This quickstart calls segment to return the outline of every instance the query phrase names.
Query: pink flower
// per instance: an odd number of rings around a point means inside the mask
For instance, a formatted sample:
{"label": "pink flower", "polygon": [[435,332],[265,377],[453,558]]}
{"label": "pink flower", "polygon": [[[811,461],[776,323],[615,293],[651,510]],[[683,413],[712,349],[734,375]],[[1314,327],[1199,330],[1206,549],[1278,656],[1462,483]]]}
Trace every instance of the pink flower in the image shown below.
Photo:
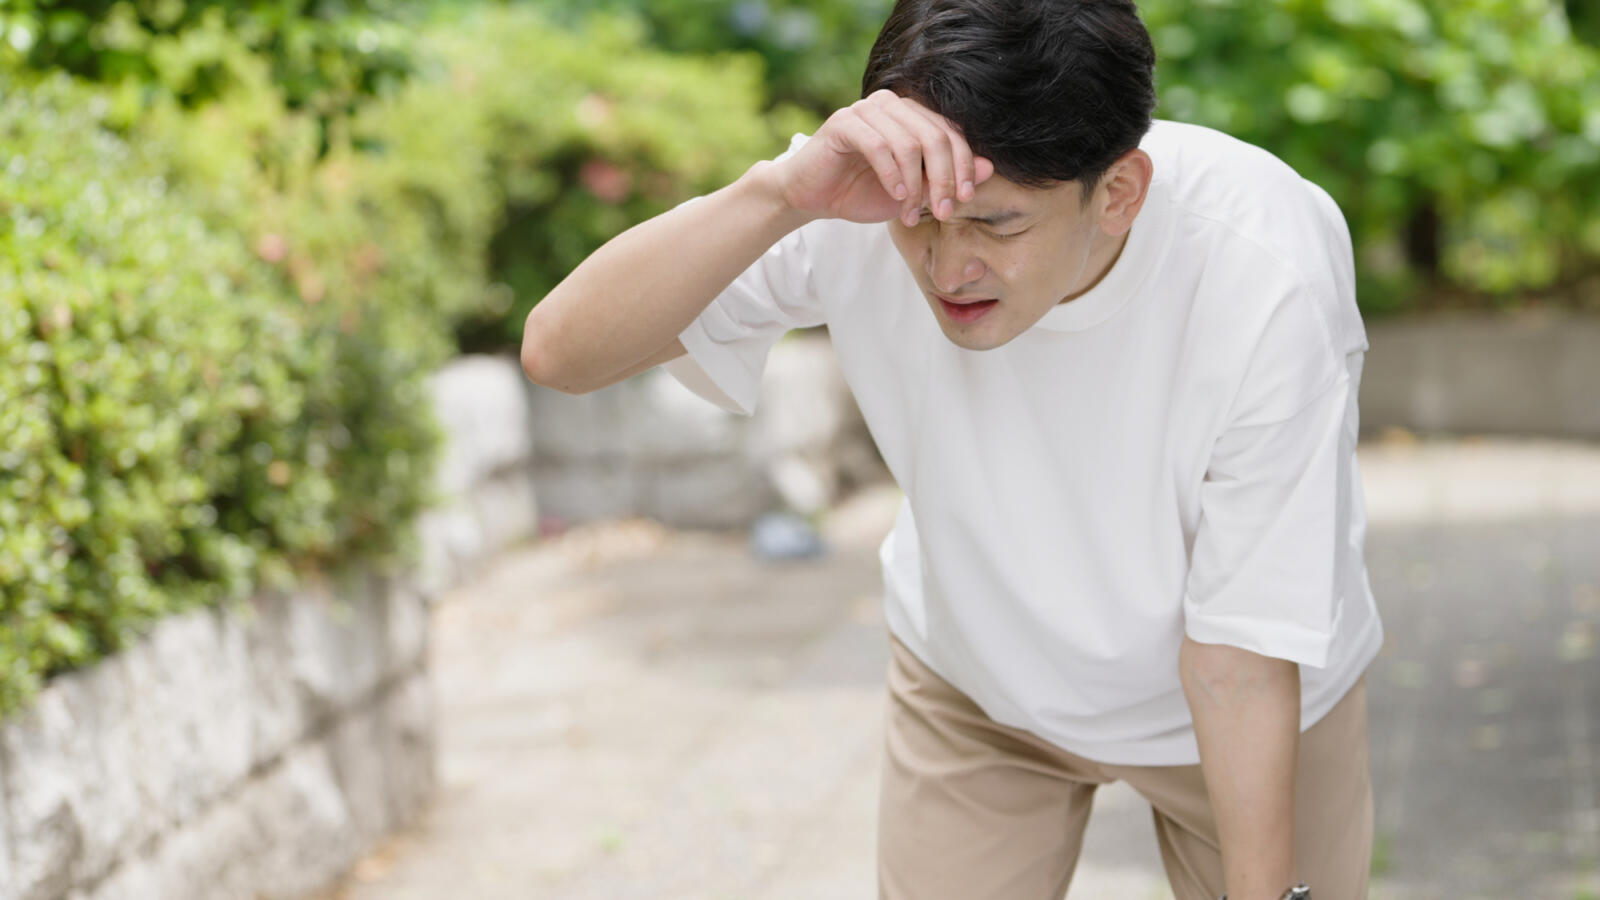
{"label": "pink flower", "polygon": [[583,186],[597,198],[606,203],[615,205],[626,199],[632,189],[632,177],[628,172],[609,162],[598,159],[591,159],[582,166],[579,175],[579,179]]}

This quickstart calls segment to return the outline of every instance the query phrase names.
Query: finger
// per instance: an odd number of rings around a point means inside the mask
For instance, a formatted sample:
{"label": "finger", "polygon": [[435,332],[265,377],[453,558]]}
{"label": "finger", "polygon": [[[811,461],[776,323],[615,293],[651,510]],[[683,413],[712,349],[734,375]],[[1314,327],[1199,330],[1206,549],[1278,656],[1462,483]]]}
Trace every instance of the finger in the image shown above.
{"label": "finger", "polygon": [[975,194],[975,187],[993,174],[992,165],[980,178],[976,156],[960,128],[948,118],[932,111],[913,100],[907,100],[906,104],[926,117],[946,133],[950,147],[956,199],[963,202],[971,200]]}
{"label": "finger", "polygon": [[922,138],[889,113],[889,108],[899,100],[890,92],[877,92],[864,103],[860,113],[865,122],[884,136],[894,149],[897,164],[905,174],[908,191],[902,202],[901,219],[909,227],[914,226],[920,218],[925,199]]}
{"label": "finger", "polygon": [[858,114],[863,122],[883,137],[892,149],[896,164],[904,177],[907,190],[906,195],[902,200],[901,219],[909,228],[917,223],[923,203],[923,150],[921,138],[885,112],[881,105],[864,102]]}
{"label": "finger", "polygon": [[995,168],[993,162],[986,157],[974,157],[974,185],[982,184],[995,174]]}
{"label": "finger", "polygon": [[873,170],[885,192],[896,200],[903,201],[911,194],[905,175],[895,157],[889,140],[854,114],[838,115],[836,125],[847,147],[862,156]]}
{"label": "finger", "polygon": [[949,136],[956,187],[956,198],[963,202],[969,201],[973,198],[978,180],[976,176],[975,155],[963,136],[953,126],[946,124],[945,128]]}
{"label": "finger", "polygon": [[910,103],[898,102],[882,106],[884,113],[916,137],[920,144],[923,169],[927,177],[928,207],[936,219],[947,220],[953,215],[958,188],[957,173],[952,145],[953,130],[923,108]]}

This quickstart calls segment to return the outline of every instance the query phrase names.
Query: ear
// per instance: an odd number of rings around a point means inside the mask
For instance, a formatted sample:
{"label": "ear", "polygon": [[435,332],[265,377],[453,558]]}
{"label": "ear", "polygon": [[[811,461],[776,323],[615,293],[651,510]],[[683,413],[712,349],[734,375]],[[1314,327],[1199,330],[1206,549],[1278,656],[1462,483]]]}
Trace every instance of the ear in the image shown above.
{"label": "ear", "polygon": [[1101,230],[1114,237],[1123,235],[1130,229],[1147,196],[1153,173],[1153,163],[1149,155],[1136,147],[1117,159],[1107,171],[1098,188],[1101,198],[1101,208],[1098,223]]}

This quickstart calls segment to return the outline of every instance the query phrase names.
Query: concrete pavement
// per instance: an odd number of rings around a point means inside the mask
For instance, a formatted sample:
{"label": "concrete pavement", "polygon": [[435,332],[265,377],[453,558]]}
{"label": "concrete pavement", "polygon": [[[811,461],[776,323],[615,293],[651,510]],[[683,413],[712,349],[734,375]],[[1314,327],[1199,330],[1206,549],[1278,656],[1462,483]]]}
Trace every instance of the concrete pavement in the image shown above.
{"label": "concrete pavement", "polygon": [[[893,518],[895,492],[867,492],[829,517],[826,534],[834,551],[822,561],[773,565],[753,561],[738,537],[672,533],[640,521],[588,529],[506,556],[435,609],[432,653],[439,707],[441,790],[425,819],[369,857],[321,900],[433,898],[730,898],[870,898],[883,678],[887,658],[874,546]],[[1398,438],[1362,448],[1370,512],[1369,569],[1389,638],[1368,676],[1378,834],[1373,895],[1377,900],[1504,897],[1576,900],[1600,896],[1600,656],[1600,445],[1476,440],[1426,444]],[[1169,899],[1146,806],[1130,789],[1102,788],[1069,900]]]}

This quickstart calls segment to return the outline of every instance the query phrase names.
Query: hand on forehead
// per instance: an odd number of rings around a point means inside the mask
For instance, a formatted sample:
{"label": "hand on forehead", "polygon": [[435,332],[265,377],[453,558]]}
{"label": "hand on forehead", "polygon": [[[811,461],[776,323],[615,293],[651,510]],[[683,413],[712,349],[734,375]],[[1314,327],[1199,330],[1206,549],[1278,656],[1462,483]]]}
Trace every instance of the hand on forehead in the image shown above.
{"label": "hand on forehead", "polygon": [[925,207],[935,218],[944,219],[953,214],[954,203],[972,200],[976,187],[994,175],[992,161],[974,155],[957,125],[911,98],[902,97],[889,90],[880,90],[852,105],[852,110],[868,128],[881,138],[888,154],[879,163],[886,188],[890,186],[893,170],[899,170],[899,183],[892,194],[901,204],[901,221],[913,226]]}

